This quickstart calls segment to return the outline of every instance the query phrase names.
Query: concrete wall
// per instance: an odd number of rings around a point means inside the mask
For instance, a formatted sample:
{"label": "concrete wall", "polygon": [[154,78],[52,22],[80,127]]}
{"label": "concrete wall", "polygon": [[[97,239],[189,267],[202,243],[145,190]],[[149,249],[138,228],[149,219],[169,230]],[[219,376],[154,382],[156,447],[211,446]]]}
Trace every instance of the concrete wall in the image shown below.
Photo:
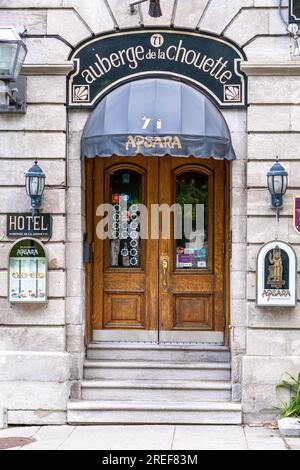
{"label": "concrete wall", "polygon": [[[113,29],[116,24],[122,27],[137,27],[141,19],[138,15],[129,16],[127,0],[109,0],[113,17],[102,0],[2,0],[0,6],[0,25],[26,25],[28,36],[26,40],[29,50],[24,71],[28,75],[28,113],[24,116],[0,116],[0,402],[9,409],[9,423],[64,423],[67,399],[71,392],[75,397],[81,375],[84,352],[84,274],[82,262],[82,242],[85,229],[84,208],[84,188],[80,158],[80,137],[88,115],[86,111],[65,112],[66,71],[55,66],[66,62],[72,47],[94,34]],[[292,192],[300,192],[300,182],[297,176],[300,122],[299,63],[291,58],[291,41],[278,14],[277,0],[179,0],[174,22],[176,26],[195,27],[228,37],[243,47],[251,63],[275,64],[271,75],[265,70],[249,77],[249,111],[225,111],[224,115],[229,125],[238,158],[232,165],[232,246],[231,344],[233,355],[234,400],[243,400],[246,421],[255,422],[274,418],[273,406],[276,402],[274,388],[284,371],[295,373],[300,370],[300,309],[283,311],[255,308],[255,259],[261,244],[275,237],[276,229],[266,187],[266,173],[277,153],[283,159],[290,174],[290,189],[286,197],[279,230],[281,239],[291,242],[300,255],[300,239],[292,229]],[[36,156],[47,175],[44,210],[54,215],[54,235],[48,246],[50,254],[50,301],[47,307],[10,306],[6,299],[6,259],[10,244],[5,235],[5,213],[28,210],[29,204],[24,188],[24,174]],[[174,0],[163,0],[163,18],[150,19],[143,4],[144,24],[170,25]],[[31,65],[53,65],[37,75]],[[293,76],[286,72],[286,62],[294,65]]]}

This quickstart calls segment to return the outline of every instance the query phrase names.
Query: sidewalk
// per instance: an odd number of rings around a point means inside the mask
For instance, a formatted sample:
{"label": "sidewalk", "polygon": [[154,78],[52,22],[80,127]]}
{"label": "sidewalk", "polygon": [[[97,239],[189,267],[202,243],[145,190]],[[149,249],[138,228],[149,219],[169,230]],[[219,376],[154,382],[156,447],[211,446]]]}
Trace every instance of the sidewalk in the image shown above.
{"label": "sidewalk", "polygon": [[77,426],[15,427],[0,431],[0,449],[6,441],[2,440],[9,438],[27,438],[35,440],[30,445],[15,448],[15,450],[128,450],[300,450],[300,439],[291,439],[283,440],[277,430],[260,427],[222,426],[174,426],[170,425],[154,426],[138,426]]}

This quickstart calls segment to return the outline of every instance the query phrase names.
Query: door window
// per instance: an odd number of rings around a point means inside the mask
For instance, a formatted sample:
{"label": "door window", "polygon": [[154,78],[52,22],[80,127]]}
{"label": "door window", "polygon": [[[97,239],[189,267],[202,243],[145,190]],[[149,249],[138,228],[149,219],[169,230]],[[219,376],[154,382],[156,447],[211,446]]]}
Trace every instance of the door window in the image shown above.
{"label": "door window", "polygon": [[184,269],[196,269],[201,270],[208,269],[209,251],[209,181],[208,175],[193,171],[189,171],[176,176],[176,201],[179,210],[178,219],[180,226],[179,238],[176,241],[176,268],[181,270]]}
{"label": "door window", "polygon": [[111,234],[109,256],[109,266],[112,268],[139,268],[141,263],[141,241],[140,239],[139,206],[141,202],[142,180],[141,174],[125,169],[116,171],[110,175],[110,204],[112,204],[112,209],[110,225],[111,229]]}

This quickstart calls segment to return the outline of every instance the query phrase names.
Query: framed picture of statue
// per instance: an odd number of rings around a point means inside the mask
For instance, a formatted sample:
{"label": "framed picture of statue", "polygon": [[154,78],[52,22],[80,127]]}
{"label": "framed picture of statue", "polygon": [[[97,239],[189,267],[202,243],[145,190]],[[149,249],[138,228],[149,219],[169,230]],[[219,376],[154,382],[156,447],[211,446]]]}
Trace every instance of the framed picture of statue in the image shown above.
{"label": "framed picture of statue", "polygon": [[264,245],[259,252],[257,262],[257,306],[272,307],[295,307],[297,303],[297,285],[296,281],[297,273],[297,260],[295,252],[289,244],[281,241],[275,240]]}

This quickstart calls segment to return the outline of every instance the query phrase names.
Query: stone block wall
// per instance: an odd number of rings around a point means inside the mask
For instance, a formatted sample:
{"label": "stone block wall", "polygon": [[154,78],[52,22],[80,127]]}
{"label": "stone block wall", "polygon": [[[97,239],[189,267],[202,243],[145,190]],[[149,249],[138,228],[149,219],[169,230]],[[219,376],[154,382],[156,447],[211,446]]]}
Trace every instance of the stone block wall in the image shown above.
{"label": "stone block wall", "polygon": [[[67,182],[66,137],[67,128],[65,76],[44,75],[40,76],[28,75],[28,112],[24,115],[0,115],[0,224],[1,228],[0,261],[0,276],[1,280],[0,297],[0,402],[8,408],[8,419],[10,424],[34,423],[64,423],[66,419],[65,412],[69,395],[70,359],[66,349],[67,328],[66,321],[66,195]],[[27,212],[30,208],[30,199],[26,196],[24,184],[24,174],[32,165],[36,157],[47,176],[43,210],[53,215],[53,237],[46,246],[49,257],[49,302],[46,306],[36,305],[10,305],[7,300],[7,259],[11,243],[6,237],[6,212]],[[33,24],[38,25],[39,14]],[[3,10],[0,15],[3,22]],[[19,21],[19,12],[15,12]]]}
{"label": "stone block wall", "polygon": [[[28,113],[23,116],[0,116],[0,405],[9,408],[9,423],[64,423],[66,418],[65,411],[70,394],[77,397],[84,356],[84,271],[82,261],[82,246],[85,229],[84,175],[80,159],[80,141],[83,128],[89,115],[87,111],[66,111],[66,76],[69,70],[67,63],[71,48],[83,40],[114,28],[137,27],[141,24],[186,27],[224,35],[243,47],[252,67],[244,68],[249,77],[249,109],[245,111],[227,111],[223,113],[228,123],[238,158],[232,165],[231,220],[232,236],[231,287],[231,340],[234,392],[233,400],[243,400],[246,422],[257,422],[271,419],[275,416],[272,407],[276,401],[274,387],[286,370],[292,373],[300,371],[300,355],[298,341],[300,323],[299,306],[293,310],[258,309],[255,305],[255,266],[257,253],[262,244],[276,236],[275,216],[270,209],[265,175],[278,153],[290,174],[290,185],[279,227],[279,238],[292,243],[300,256],[300,239],[292,229],[292,193],[300,191],[300,182],[298,177],[300,130],[299,62],[291,57],[292,43],[278,14],[278,0],[179,0],[176,13],[173,0],[162,0],[163,18],[151,19],[147,14],[147,5],[142,6],[142,15],[128,15],[128,0],[108,0],[109,9],[105,0],[2,0],[0,4],[0,25],[25,25],[27,29],[26,41],[29,51],[23,71],[28,77]],[[10,244],[5,234],[6,213],[10,211],[27,211],[30,203],[24,192],[24,173],[36,157],[48,176],[43,208],[54,216],[54,234],[48,246],[50,263],[49,303],[47,307],[10,306],[7,301],[7,256]],[[260,64],[266,64],[266,68],[257,73]],[[287,0],[283,4],[287,15]]]}
{"label": "stone block wall", "polygon": [[[258,252],[263,243],[276,237],[291,244],[295,250],[299,261],[299,248],[300,238],[293,229],[292,222],[293,193],[299,194],[300,181],[299,176],[299,155],[296,149],[300,145],[299,126],[299,95],[300,76],[285,76],[284,67],[278,72],[273,67],[274,76],[266,76],[257,69],[249,78],[248,147],[247,182],[248,201],[247,206],[247,224],[248,228],[247,243],[247,318],[246,354],[243,359],[243,374],[242,378],[244,411],[247,422],[268,421],[274,417],[274,406],[280,405],[275,393],[275,387],[285,372],[296,374],[300,372],[300,358],[299,303],[295,309],[260,308],[255,305],[256,289],[256,260]],[[274,211],[270,207],[270,196],[266,186],[266,174],[278,154],[289,175],[289,188],[284,199],[284,207],[277,227]],[[295,70],[299,68],[300,63],[294,62]]]}

